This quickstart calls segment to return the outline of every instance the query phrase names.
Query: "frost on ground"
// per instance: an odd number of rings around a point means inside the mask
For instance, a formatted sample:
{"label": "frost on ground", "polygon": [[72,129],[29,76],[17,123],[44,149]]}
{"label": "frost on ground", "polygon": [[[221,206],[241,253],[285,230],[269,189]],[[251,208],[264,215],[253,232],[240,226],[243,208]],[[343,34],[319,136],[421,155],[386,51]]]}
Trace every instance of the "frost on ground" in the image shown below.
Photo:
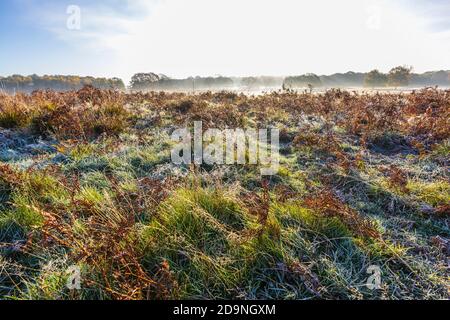
{"label": "frost on ground", "polygon": [[[284,92],[250,96],[228,92],[191,95],[176,93],[124,93],[87,88],[69,93],[37,92],[30,96],[0,96],[0,298],[5,299],[297,299],[448,299],[450,220],[449,144],[450,91],[431,89],[410,93],[368,94],[332,90],[319,94]],[[276,175],[261,178],[258,165],[176,165],[171,162],[171,133],[178,128],[191,127],[200,119],[206,128],[266,128],[274,126],[280,129],[280,168]],[[66,286],[72,266],[78,267],[81,275],[81,290],[72,290]],[[381,284],[377,290],[366,284],[374,265],[381,270]]]}

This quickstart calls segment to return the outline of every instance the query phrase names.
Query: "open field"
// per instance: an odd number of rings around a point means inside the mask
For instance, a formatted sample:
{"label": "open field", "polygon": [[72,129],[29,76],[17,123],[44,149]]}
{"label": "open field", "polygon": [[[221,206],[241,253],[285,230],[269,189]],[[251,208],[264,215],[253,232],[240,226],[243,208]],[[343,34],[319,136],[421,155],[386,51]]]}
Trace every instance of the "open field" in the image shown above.
{"label": "open field", "polygon": [[[406,93],[366,94],[337,90],[317,94],[284,92],[251,96],[229,92],[190,94],[174,93],[123,93],[86,87],[82,90],[63,93],[41,91],[28,95],[0,95],[0,299],[445,299],[449,299],[450,207],[449,153],[450,149],[450,90],[429,89]],[[258,165],[177,166],[171,162],[172,133],[176,128],[190,127],[200,119],[206,128],[266,128],[272,126],[280,128],[281,156],[280,170],[275,176],[261,177]],[[381,269],[381,288],[372,289],[366,285],[371,265]],[[72,266],[80,268],[81,290],[69,290],[67,284]]]}

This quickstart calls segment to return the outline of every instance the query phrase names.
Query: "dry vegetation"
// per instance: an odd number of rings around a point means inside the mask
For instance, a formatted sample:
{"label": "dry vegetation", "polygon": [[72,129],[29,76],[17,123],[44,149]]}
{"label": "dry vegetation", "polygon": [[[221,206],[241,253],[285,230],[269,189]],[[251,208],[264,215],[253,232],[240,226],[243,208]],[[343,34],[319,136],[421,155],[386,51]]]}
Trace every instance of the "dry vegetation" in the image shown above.
{"label": "dry vegetation", "polygon": [[[0,96],[0,298],[5,299],[288,299],[449,299],[450,211],[449,151],[450,125],[450,91],[428,89],[406,94],[363,94],[334,90],[319,94],[285,92],[248,96],[228,92],[195,94],[141,93],[128,94],[85,87],[81,91],[61,93],[41,91],[30,95]],[[281,129],[282,160],[279,174],[262,180],[257,166],[178,167],[170,163],[171,133],[178,126],[191,125],[201,119],[206,127],[277,127]],[[367,267],[378,265],[382,271],[382,289],[370,290],[366,287]],[[82,269],[82,290],[67,290],[67,269],[74,264]]]}

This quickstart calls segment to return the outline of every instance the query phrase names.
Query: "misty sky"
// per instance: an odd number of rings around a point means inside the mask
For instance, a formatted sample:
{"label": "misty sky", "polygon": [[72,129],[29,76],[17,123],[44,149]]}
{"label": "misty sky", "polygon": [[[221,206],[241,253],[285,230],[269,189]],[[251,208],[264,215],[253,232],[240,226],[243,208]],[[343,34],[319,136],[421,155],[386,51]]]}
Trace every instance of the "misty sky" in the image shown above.
{"label": "misty sky", "polygon": [[[0,75],[21,74],[73,74],[103,76],[118,76],[128,81],[131,75],[137,72],[150,72],[163,73],[173,77],[184,77],[192,75],[220,75],[231,76],[254,75],[292,75],[310,72],[325,74],[350,71],[366,71],[376,68],[385,71],[396,65],[412,65],[417,72],[450,68],[450,0],[444,0],[261,0],[101,0],[97,1],[79,0],[1,0],[0,5]],[[67,29],[68,5],[77,5],[81,10],[81,30]]]}

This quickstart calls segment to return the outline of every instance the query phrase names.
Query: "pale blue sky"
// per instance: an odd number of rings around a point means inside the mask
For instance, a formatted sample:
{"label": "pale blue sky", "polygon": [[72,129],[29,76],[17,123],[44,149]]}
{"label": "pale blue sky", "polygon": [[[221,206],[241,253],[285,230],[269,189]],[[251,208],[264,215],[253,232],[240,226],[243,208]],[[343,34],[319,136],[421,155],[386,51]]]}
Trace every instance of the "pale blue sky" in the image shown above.
{"label": "pale blue sky", "polygon": [[[393,66],[401,64],[413,65],[418,72],[450,68],[450,0],[314,0],[123,0],[1,0],[0,5],[0,75],[21,74],[72,74],[122,77],[127,81],[133,73],[151,71],[177,77],[193,75],[286,75],[310,72],[326,74],[351,70],[364,71],[376,68],[386,71]],[[66,23],[69,16],[66,11],[69,5],[77,5],[81,10],[81,30],[69,30]]]}

